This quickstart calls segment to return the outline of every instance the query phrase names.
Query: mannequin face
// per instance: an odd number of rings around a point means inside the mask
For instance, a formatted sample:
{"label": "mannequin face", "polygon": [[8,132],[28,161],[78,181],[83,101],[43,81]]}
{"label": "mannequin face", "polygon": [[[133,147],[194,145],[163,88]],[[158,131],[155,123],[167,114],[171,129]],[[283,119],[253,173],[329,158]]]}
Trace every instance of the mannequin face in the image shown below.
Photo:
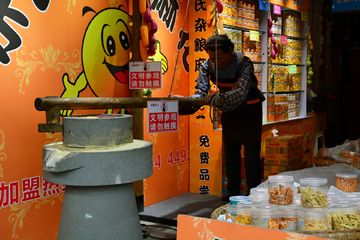
{"label": "mannequin face", "polygon": [[[233,56],[232,54],[232,50],[228,52],[230,53],[224,53],[222,49],[220,49],[217,51],[217,64],[219,68],[222,68],[229,64],[231,61]],[[209,60],[214,64],[216,64],[216,52],[208,50]]]}

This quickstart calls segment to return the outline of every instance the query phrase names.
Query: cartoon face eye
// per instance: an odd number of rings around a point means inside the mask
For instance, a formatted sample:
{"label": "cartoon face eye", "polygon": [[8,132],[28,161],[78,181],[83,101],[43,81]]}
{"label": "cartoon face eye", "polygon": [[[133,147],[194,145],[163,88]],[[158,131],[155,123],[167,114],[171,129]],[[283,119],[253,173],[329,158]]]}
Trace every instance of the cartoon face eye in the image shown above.
{"label": "cartoon face eye", "polygon": [[115,42],[113,37],[112,36],[108,36],[107,40],[106,41],[106,46],[107,54],[111,56],[115,55]]}
{"label": "cartoon face eye", "polygon": [[125,32],[121,31],[119,35],[120,42],[122,46],[125,50],[129,49],[130,45],[129,39]]}

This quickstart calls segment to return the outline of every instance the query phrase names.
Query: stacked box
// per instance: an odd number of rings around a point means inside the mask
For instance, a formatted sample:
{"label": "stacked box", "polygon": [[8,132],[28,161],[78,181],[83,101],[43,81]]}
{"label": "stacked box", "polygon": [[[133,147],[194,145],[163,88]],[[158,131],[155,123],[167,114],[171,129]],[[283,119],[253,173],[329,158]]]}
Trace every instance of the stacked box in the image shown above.
{"label": "stacked box", "polygon": [[305,159],[303,160],[300,161],[302,162],[298,162],[292,165],[284,166],[278,166],[268,165],[264,165],[264,181],[267,180],[268,177],[272,175],[276,175],[280,173],[288,171],[292,171],[302,169],[307,167],[307,160]]}
{"label": "stacked box", "polygon": [[304,165],[306,165],[303,160],[303,145],[302,141],[303,137],[300,135],[296,135],[290,134],[288,135],[283,135],[271,138],[267,138],[265,144],[265,151],[264,158],[265,156],[264,176],[265,180],[269,175],[275,175],[282,172],[296,170],[304,168]]}

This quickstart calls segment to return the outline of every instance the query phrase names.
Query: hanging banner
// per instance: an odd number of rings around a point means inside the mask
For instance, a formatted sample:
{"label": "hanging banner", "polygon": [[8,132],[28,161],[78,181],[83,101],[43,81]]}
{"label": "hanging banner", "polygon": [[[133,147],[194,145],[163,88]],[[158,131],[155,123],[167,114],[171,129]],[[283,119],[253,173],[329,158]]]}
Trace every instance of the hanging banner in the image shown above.
{"label": "hanging banner", "polygon": [[308,14],[306,13],[301,12],[301,19],[302,21],[306,21],[307,23],[308,19]]}
{"label": "hanging banner", "polygon": [[259,32],[257,31],[250,30],[250,41],[257,41],[258,43],[259,39]]}
{"label": "hanging banner", "polygon": [[282,36],[281,34],[280,39],[280,44],[283,45],[287,45],[287,36]]}
{"label": "hanging banner", "polygon": [[[213,131],[212,123],[210,117],[210,106],[202,106],[197,112],[189,116],[190,166],[190,192],[201,194],[222,196],[222,131]],[[189,16],[189,52],[191,53],[189,56],[189,95],[194,94],[195,90],[196,82],[200,69],[202,63],[206,61],[209,57],[205,49],[207,39],[212,35],[213,28],[206,25],[207,11],[210,11],[212,0],[205,1],[190,1]]]}
{"label": "hanging banner", "polygon": [[269,2],[273,4],[280,5],[280,6],[306,13],[308,12],[308,1],[306,0],[293,0],[289,1],[281,0],[269,0]]}
{"label": "hanging banner", "polygon": [[297,66],[295,65],[289,65],[289,74],[296,74],[297,72]]}
{"label": "hanging banner", "polygon": [[147,132],[150,133],[174,132],[178,131],[178,101],[147,101],[148,117],[148,124]]}
{"label": "hanging banner", "polygon": [[142,89],[146,88],[157,89],[162,89],[162,68],[161,61],[154,62],[150,62],[144,61],[146,62],[130,62],[129,65],[129,77],[130,81],[129,88],[132,89]]}
{"label": "hanging banner", "polygon": [[360,1],[346,1],[332,0],[332,11],[334,12],[351,11],[355,11],[360,9]]}
{"label": "hanging banner", "polygon": [[268,11],[269,7],[268,9],[269,3],[266,1],[259,1],[259,9],[263,11]]}
{"label": "hanging banner", "polygon": [[277,5],[274,5],[273,12],[274,10],[274,14],[281,15],[281,6]]}

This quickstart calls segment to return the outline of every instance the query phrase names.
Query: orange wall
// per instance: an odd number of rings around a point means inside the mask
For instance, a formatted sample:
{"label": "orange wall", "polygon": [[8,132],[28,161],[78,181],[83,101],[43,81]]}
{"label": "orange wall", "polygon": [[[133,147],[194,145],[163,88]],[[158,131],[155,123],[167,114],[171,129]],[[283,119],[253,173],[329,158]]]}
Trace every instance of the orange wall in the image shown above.
{"label": "orange wall", "polygon": [[[194,193],[207,194],[221,196],[222,192],[222,131],[213,131],[213,125],[210,118],[210,106],[205,106],[190,117],[190,151],[191,155],[190,162],[190,192]],[[209,57],[204,48],[204,43],[212,34],[212,28],[209,28],[206,23],[208,7],[212,1],[208,0],[206,1],[191,1],[189,8],[190,13],[189,18],[190,40],[190,57],[189,90],[191,95],[195,93],[196,80],[198,76],[200,64],[204,62]],[[204,155],[208,157],[203,158]]]}
{"label": "orange wall", "polygon": [[[177,132],[146,134],[144,139],[153,142],[153,161],[155,165],[153,169],[153,175],[144,181],[145,205],[146,206],[168,199],[189,191],[189,140],[188,133],[189,129],[187,116],[179,116],[179,131]],[[179,57],[177,48],[180,38],[180,32],[183,28],[187,1],[177,1],[179,4],[179,10],[176,15],[176,21],[172,29],[171,21],[164,21],[166,12],[162,15],[158,8],[153,7],[152,18],[156,19],[159,25],[159,29],[155,36],[160,36],[161,51],[166,56],[168,64],[168,70],[163,76],[163,89],[154,91],[152,97],[168,97],[172,81],[173,81],[172,95],[177,95],[188,96],[188,74],[185,70],[188,64],[186,57],[183,62],[183,55],[188,55],[189,41],[186,41],[179,51]],[[187,19],[183,39],[188,40],[188,28]],[[147,118],[145,117],[144,122],[144,129],[146,133],[146,126]],[[177,55],[178,59],[174,76],[174,72]],[[177,7],[169,5],[167,6],[174,9]],[[144,117],[146,114],[146,109],[144,109]],[[165,3],[169,1],[159,1]]]}
{"label": "orange wall", "polygon": [[[12,0],[6,12],[9,16],[5,16],[6,27],[0,27],[0,47],[9,44],[6,55],[10,60],[0,57],[0,98],[1,104],[0,127],[0,195],[4,193],[12,199],[0,197],[0,225],[1,239],[56,239],[60,218],[63,195],[63,186],[55,185],[42,181],[42,146],[49,143],[62,141],[61,133],[39,133],[37,124],[45,122],[45,113],[36,111],[34,105],[34,100],[38,97],[55,96],[90,97],[98,96],[115,97],[129,96],[128,84],[119,83],[102,65],[104,59],[114,65],[122,65],[129,61],[129,51],[121,50],[111,57],[105,56],[100,45],[101,39],[100,35],[89,35],[89,47],[83,50],[83,41],[86,47],[84,33],[91,26],[102,26],[100,21],[110,21],[111,14],[109,8],[124,5],[121,9],[127,12],[127,0],[103,0],[51,1],[46,11],[39,10],[31,0]],[[144,181],[145,197],[145,205],[149,205],[189,191],[188,157],[189,152],[188,127],[188,117],[179,117],[179,133],[145,134],[144,139],[153,142],[154,162],[159,154],[162,164],[160,169],[154,165],[154,175]],[[177,51],[180,30],[183,26],[186,5],[185,1],[179,1],[180,6],[173,29],[160,20],[156,10],[151,12],[159,27],[155,36],[160,42],[159,56],[165,56],[167,71],[163,75],[163,89],[154,91],[153,97],[168,97]],[[184,69],[181,58],[179,58],[172,93],[188,96],[188,74]],[[70,82],[67,86],[68,91],[64,92],[63,77],[66,72]],[[82,15],[84,6],[91,7],[95,12],[90,11]],[[171,152],[173,156],[173,165],[166,163]],[[103,20],[99,17],[101,11],[108,11]],[[86,113],[104,113],[105,109],[96,111],[86,111]],[[21,42],[16,43],[16,35],[21,36]],[[74,111],[73,114],[83,114],[85,111]],[[185,52],[183,47],[180,51],[180,57]],[[9,38],[14,29],[15,37]],[[0,49],[0,56],[6,53]],[[35,193],[31,199],[30,191]],[[119,28],[114,28],[116,35]],[[77,84],[84,83],[83,87]]]}

